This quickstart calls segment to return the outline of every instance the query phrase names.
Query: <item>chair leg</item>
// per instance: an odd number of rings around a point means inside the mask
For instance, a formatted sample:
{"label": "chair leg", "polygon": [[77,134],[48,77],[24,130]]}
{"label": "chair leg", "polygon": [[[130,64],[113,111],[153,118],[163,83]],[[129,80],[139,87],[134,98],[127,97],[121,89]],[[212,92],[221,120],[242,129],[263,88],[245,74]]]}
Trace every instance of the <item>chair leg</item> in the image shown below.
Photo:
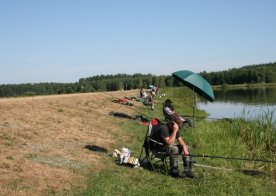
{"label": "chair leg", "polygon": [[[155,169],[151,161],[150,155],[149,154],[145,148],[144,150],[144,146],[141,150],[139,158],[140,166],[150,165],[151,169],[155,170]],[[145,151],[145,155],[142,159],[143,152],[144,151]]]}
{"label": "chair leg", "polygon": [[152,162],[151,160],[151,165],[154,171],[157,171],[154,165],[158,164],[160,162],[162,169],[161,173],[163,173],[167,175],[168,173],[169,175],[169,168],[167,162],[167,157],[163,157],[161,158],[154,155],[156,154],[151,154],[151,155],[150,159],[153,160],[156,158],[159,159],[155,162]]}
{"label": "chair leg", "polygon": [[139,161],[141,158],[143,153],[144,147],[142,147],[139,157]]}
{"label": "chair leg", "polygon": [[[147,153],[147,150],[143,148],[141,150],[139,158],[140,164],[140,166],[145,166],[145,165],[149,166],[150,169],[154,171],[158,171],[157,170],[155,166],[158,162],[161,162],[162,164],[163,169],[165,174],[168,174],[169,172],[167,161],[166,157],[160,158],[155,155],[154,153],[150,152]],[[155,157],[156,158],[159,160],[155,162],[154,161]],[[143,158],[143,153],[145,150],[145,155]]]}
{"label": "chair leg", "polygon": [[165,157],[164,160],[164,162],[163,162],[166,172],[167,175],[169,173],[169,169],[167,168],[169,168],[167,163],[167,159],[166,158],[168,157]]}

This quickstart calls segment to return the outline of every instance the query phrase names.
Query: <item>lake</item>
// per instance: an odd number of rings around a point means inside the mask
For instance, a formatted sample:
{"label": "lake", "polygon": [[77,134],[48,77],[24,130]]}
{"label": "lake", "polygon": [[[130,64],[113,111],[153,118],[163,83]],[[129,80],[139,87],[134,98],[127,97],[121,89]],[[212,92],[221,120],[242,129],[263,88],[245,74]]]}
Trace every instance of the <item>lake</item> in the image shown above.
{"label": "lake", "polygon": [[213,119],[219,118],[217,119],[224,118],[233,118],[242,116],[248,119],[256,118],[261,115],[269,114],[274,119],[272,120],[276,121],[276,87],[263,87],[259,88],[248,88],[238,89],[218,90],[214,90],[215,99],[212,103],[202,99],[197,103],[197,108],[204,110],[209,114],[210,119],[215,118]]}

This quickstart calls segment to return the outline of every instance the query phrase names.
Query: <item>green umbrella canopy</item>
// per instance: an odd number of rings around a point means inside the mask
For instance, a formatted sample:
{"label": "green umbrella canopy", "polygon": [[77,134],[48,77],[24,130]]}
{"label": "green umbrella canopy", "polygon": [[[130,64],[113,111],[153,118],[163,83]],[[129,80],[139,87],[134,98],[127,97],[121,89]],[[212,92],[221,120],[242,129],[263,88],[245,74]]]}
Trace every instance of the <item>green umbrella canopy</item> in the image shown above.
{"label": "green umbrella canopy", "polygon": [[215,100],[213,90],[210,84],[201,76],[200,75],[188,70],[181,70],[183,71],[178,71],[171,74],[177,79],[180,80],[183,84],[191,89],[199,95],[205,98],[211,102],[212,102]]}

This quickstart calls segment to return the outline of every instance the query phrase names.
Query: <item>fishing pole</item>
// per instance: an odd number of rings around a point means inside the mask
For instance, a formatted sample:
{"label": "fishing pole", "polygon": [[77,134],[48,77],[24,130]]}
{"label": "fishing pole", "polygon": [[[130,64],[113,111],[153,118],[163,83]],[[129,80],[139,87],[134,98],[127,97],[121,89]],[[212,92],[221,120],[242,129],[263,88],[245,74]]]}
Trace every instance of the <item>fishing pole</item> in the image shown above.
{"label": "fishing pole", "polygon": [[[235,160],[250,161],[257,162],[261,162],[276,163],[276,161],[270,160],[257,159],[245,158],[240,157],[240,158],[235,157],[219,156],[207,155],[201,154],[203,155],[199,154],[188,154],[190,155],[186,155],[192,157],[209,158],[215,158],[222,159]],[[157,154],[166,155],[180,155],[178,154],[172,154],[160,152]]]}
{"label": "fishing pole", "polygon": [[198,164],[194,163],[196,164],[193,164],[193,166],[206,168],[210,169],[221,170],[233,172],[233,171],[240,172],[247,175],[255,176],[263,174],[265,174],[265,172],[259,170],[249,169],[233,169],[220,167],[216,167],[207,165]]}
{"label": "fishing pole", "polygon": [[224,159],[235,160],[250,161],[257,162],[261,162],[276,163],[276,161],[271,160],[255,159],[247,158],[239,157],[235,157],[219,156],[206,155],[202,154],[203,155],[196,154],[192,154],[188,156],[194,157],[198,157],[205,158],[205,157],[210,158],[217,158]]}
{"label": "fishing pole", "polygon": [[219,120],[224,120],[231,121],[234,119],[230,118],[214,118],[210,117],[198,116],[184,115],[181,115],[185,117],[190,117],[191,119],[191,117],[204,119]]}

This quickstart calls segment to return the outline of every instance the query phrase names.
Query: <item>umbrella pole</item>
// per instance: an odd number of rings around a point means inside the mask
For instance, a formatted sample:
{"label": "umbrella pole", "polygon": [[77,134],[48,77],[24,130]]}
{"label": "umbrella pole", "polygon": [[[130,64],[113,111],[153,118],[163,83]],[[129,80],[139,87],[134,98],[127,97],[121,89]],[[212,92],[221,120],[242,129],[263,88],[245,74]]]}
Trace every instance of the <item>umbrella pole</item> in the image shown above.
{"label": "umbrella pole", "polygon": [[193,88],[194,96],[193,110],[193,128],[195,128],[195,109],[196,99],[196,95],[194,90],[194,86]]}

